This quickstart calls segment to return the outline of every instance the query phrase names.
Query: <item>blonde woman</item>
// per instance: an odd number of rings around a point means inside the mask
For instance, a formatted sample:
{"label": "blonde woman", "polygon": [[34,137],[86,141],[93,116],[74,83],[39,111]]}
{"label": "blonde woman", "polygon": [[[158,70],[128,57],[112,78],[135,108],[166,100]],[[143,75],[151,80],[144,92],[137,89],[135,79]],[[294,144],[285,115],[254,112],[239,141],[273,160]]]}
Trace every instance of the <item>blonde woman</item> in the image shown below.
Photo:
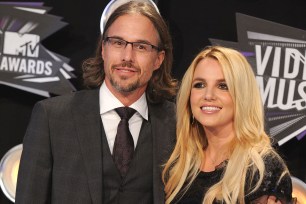
{"label": "blonde woman", "polygon": [[264,122],[263,109],[259,91],[252,69],[246,59],[238,52],[232,49],[216,46],[205,49],[197,55],[188,69],[183,79],[177,100],[177,143],[174,150],[163,171],[163,180],[165,184],[166,203],[194,204],[199,203],[209,204],[214,203],[238,204],[253,203],[292,203],[292,185],[288,170],[283,160],[272,148],[269,137],[264,130]]}

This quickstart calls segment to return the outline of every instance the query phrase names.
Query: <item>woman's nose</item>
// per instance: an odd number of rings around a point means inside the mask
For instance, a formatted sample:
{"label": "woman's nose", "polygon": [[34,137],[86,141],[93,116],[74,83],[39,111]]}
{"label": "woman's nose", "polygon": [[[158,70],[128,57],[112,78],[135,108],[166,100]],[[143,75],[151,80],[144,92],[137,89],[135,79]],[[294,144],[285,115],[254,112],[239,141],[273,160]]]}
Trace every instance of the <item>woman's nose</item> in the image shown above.
{"label": "woman's nose", "polygon": [[215,90],[212,88],[206,87],[204,93],[204,99],[208,101],[215,100]]}

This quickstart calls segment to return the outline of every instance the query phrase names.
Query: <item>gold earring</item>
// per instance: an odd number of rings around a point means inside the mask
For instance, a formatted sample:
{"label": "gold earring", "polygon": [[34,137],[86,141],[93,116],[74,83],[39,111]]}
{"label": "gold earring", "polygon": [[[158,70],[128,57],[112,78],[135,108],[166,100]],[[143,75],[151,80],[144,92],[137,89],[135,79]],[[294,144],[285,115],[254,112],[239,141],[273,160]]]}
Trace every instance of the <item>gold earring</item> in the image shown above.
{"label": "gold earring", "polygon": [[192,116],[192,120],[191,124],[194,125],[195,123],[195,119],[193,114]]}

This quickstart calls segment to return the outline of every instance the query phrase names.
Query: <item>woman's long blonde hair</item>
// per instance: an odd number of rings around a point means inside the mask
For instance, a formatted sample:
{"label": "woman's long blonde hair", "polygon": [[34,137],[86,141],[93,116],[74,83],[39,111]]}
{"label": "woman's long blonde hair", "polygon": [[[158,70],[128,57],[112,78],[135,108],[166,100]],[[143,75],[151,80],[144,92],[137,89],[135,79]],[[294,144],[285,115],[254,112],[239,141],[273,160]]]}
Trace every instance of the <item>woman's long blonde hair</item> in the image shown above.
{"label": "woman's long blonde hair", "polygon": [[218,61],[221,67],[235,107],[234,120],[235,139],[226,169],[221,179],[217,184],[213,185],[205,195],[203,203],[211,203],[215,200],[221,200],[228,204],[237,203],[244,204],[244,198],[247,192],[244,192],[247,169],[251,170],[251,179],[258,169],[260,178],[252,191],[255,191],[260,185],[263,179],[264,171],[264,157],[269,154],[279,157],[274,151],[271,145],[270,140],[264,129],[264,116],[262,103],[259,91],[255,77],[251,67],[243,55],[237,51],[232,49],[218,46],[213,46],[205,49],[197,55],[184,75],[177,98],[177,143],[174,150],[163,171],[163,180],[165,184],[166,199],[166,203],[170,203],[175,199],[179,198],[184,194],[198,174],[205,155],[203,149],[207,147],[208,143],[202,125],[197,122],[193,122],[190,104],[190,96],[194,71],[199,62],[205,58],[212,58]]}

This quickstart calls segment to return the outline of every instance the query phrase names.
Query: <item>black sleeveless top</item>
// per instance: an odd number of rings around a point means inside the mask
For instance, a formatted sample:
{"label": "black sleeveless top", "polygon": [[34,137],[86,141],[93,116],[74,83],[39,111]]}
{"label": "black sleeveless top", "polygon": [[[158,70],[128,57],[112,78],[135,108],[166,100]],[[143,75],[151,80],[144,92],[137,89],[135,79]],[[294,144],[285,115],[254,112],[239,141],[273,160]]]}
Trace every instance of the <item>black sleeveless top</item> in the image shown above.
{"label": "black sleeveless top", "polygon": [[[266,167],[264,178],[262,183],[258,190],[253,193],[246,196],[245,201],[246,204],[257,203],[255,199],[268,195],[273,195],[277,197],[283,204],[288,204],[295,203],[295,201],[292,197],[292,184],[291,180],[290,175],[286,174],[278,184],[278,182],[284,169],[284,163],[277,158],[278,157],[270,156],[265,158],[265,169]],[[172,204],[202,204],[205,195],[209,188],[221,180],[223,173],[225,170],[227,165],[227,161],[224,161],[216,167],[215,171],[209,172],[205,172],[201,171],[185,194],[180,198],[182,199],[177,198]],[[253,187],[260,176],[256,173],[254,180],[250,181],[250,176],[247,175],[245,187],[245,192],[250,192],[250,182]]]}

